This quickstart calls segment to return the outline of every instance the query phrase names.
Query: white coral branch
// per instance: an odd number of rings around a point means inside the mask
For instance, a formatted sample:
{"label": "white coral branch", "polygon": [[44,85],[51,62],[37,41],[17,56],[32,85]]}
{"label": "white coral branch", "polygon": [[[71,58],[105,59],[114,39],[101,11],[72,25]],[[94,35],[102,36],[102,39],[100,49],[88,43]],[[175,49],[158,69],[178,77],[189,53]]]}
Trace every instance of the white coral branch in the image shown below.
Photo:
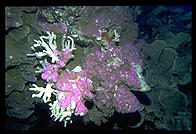
{"label": "white coral branch", "polygon": [[51,97],[52,92],[53,93],[56,93],[57,91],[51,87],[55,84],[50,84],[49,82],[46,86],[46,88],[40,87],[35,84],[33,84],[34,88],[29,88],[30,91],[35,91],[40,93],[36,94],[32,94],[32,98],[39,97],[37,98],[42,98],[44,102],[45,103],[49,102]]}
{"label": "white coral branch", "polygon": [[[35,52],[35,54],[31,55],[33,54],[28,54],[26,55],[31,56],[35,55],[38,58],[40,58],[46,55],[47,55],[52,58],[52,61],[50,62],[55,63],[57,61],[59,61],[59,57],[54,53],[55,49],[57,49],[56,40],[56,36],[52,31],[51,33],[48,31],[45,32],[49,35],[47,36],[40,36],[40,40],[35,40],[34,38],[35,44],[30,48],[34,51],[36,51],[35,49],[36,47],[40,47],[40,46],[44,48],[44,49],[46,49],[41,52]],[[46,43],[45,40],[48,40]]]}
{"label": "white coral branch", "polygon": [[65,51],[66,49],[70,49],[70,51],[72,51],[76,49],[73,38],[69,36],[66,36],[64,33],[62,40],[61,45],[62,43],[62,50]]}

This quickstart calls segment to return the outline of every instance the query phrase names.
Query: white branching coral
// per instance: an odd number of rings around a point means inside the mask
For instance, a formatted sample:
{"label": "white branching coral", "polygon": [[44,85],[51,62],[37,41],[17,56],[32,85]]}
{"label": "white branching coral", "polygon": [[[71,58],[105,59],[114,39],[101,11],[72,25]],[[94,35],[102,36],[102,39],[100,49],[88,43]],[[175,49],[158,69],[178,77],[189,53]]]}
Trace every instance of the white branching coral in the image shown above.
{"label": "white branching coral", "polygon": [[[34,54],[27,54],[27,56],[35,56],[37,57],[39,62],[42,66],[44,69],[47,62],[48,64],[47,58],[43,58],[43,57],[49,55],[47,56],[51,57],[51,61],[52,63],[56,63],[60,60],[59,53],[57,49],[56,39],[56,35],[52,32],[46,31],[47,36],[40,36],[40,40],[34,40],[35,42],[36,43],[32,45],[31,48],[34,52]],[[62,51],[64,51],[68,49],[71,51],[75,50],[76,49],[74,41],[72,37],[70,36],[66,36],[66,34],[64,34],[62,38],[62,42],[61,43],[62,47]],[[38,70],[34,72],[37,73],[42,73],[43,71],[44,70],[38,67],[37,68]],[[39,51],[41,50],[36,48],[40,47],[44,49],[41,51]],[[73,56],[75,55],[71,55],[71,58],[75,57]]]}
{"label": "white branching coral", "polygon": [[61,121],[59,122],[64,121],[64,127],[66,127],[67,122],[69,119],[71,124],[72,123],[71,116],[73,112],[73,110],[74,110],[76,106],[76,102],[74,101],[70,102],[72,103],[66,108],[68,109],[64,109],[60,107],[59,108],[58,101],[59,100],[57,100],[53,102],[53,104],[51,103],[49,104],[51,112],[52,113],[50,117],[54,117],[54,121],[60,120],[58,121]]}
{"label": "white branching coral", "polygon": [[52,87],[54,84],[47,83],[46,88],[40,87],[35,84],[33,84],[34,88],[29,88],[30,91],[35,91],[40,93],[36,94],[32,94],[32,98],[39,97],[37,98],[42,98],[44,102],[45,103],[49,102],[51,99],[50,100],[51,96],[52,93],[56,94],[57,90],[53,89]]}
{"label": "white branching coral", "polygon": [[[30,48],[34,51],[35,51],[35,54],[27,54],[27,56],[37,56],[35,57],[40,58],[47,55],[52,58],[51,62],[54,63],[57,61],[59,61],[59,57],[53,52],[57,49],[56,40],[56,36],[52,31],[51,33],[48,31],[45,32],[49,35],[47,36],[40,36],[40,40],[35,40],[35,39],[33,40],[37,43],[33,44],[34,45]],[[46,49],[41,52],[36,52],[35,48],[37,48],[38,47],[44,47],[42,48]],[[47,42],[44,41],[47,40]]]}
{"label": "white branching coral", "polygon": [[76,49],[73,38],[70,36],[66,36],[64,33],[62,40],[61,45],[62,43],[62,50],[65,51],[66,49],[70,49],[70,51],[72,51]]}
{"label": "white branching coral", "polygon": [[[69,52],[71,52],[76,49],[72,35],[68,36],[65,34],[63,35],[61,44],[63,49],[59,52],[57,48],[56,39],[56,35],[52,32],[46,31],[47,36],[41,36],[40,35],[39,40],[34,40],[35,42],[36,43],[31,46],[31,48],[34,52],[34,54],[27,54],[27,56],[36,56],[39,63],[42,67],[43,68],[37,67],[38,70],[35,71],[35,73],[41,73],[46,69],[48,64],[56,65],[60,65],[61,67],[61,62],[68,59],[69,59],[75,56]],[[54,120],[64,121],[64,126],[66,127],[67,122],[69,119],[71,123],[71,116],[74,112],[74,110],[76,107],[76,101],[72,100],[68,107],[65,109],[61,108],[58,104],[58,101],[57,94],[59,91],[52,87],[54,83],[47,82],[45,89],[44,87],[40,87],[35,84],[31,85],[34,86],[28,89],[35,92],[32,94],[32,98],[40,98],[45,102],[43,103],[47,103],[50,107],[51,113],[52,111],[51,117],[54,117]],[[74,71],[77,72],[81,71],[81,67],[77,66]],[[52,94],[56,96],[56,101],[52,101],[51,98]],[[51,59],[51,61],[47,61],[48,57],[45,56],[49,56]],[[65,57],[68,56],[70,57]]]}

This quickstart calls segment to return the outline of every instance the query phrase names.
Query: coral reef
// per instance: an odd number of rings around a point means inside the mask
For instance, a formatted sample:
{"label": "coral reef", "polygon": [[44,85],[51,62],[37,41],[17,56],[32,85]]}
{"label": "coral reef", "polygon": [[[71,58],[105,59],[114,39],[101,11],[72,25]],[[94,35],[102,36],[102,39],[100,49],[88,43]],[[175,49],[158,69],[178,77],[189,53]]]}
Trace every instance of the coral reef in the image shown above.
{"label": "coral reef", "polygon": [[[94,103],[98,109],[104,116],[106,119],[111,116],[111,112],[106,112],[111,110],[112,106],[117,112],[124,113],[129,113],[137,111],[141,105],[137,99],[129,90],[142,91],[149,91],[150,87],[146,84],[144,78],[141,73],[143,65],[136,47],[132,44],[125,44],[118,47],[110,45],[106,51],[100,51],[93,47],[94,52],[87,54],[83,67],[93,82],[94,90],[95,94],[96,94]],[[125,89],[120,86],[124,84],[129,88]],[[98,125],[100,125],[100,119],[95,119],[95,123],[99,122]]]}
{"label": "coral reef", "polygon": [[114,107],[117,112],[125,114],[123,113],[131,113],[137,111],[140,106],[141,105],[135,96],[130,92],[125,89],[121,88],[118,88],[116,92],[114,104]]}
{"label": "coral reef", "polygon": [[[5,85],[5,95],[6,121],[5,130],[53,129],[92,129],[96,128],[103,129],[123,130],[127,129],[160,130],[192,130],[192,15],[191,6],[177,6],[172,6],[82,6],[30,7],[5,7]],[[59,123],[57,121],[65,123]]]}
{"label": "coral reef", "polygon": [[[67,69],[65,70],[61,69],[66,65],[69,60],[75,56],[71,52],[76,49],[73,39],[69,36],[63,35],[61,45],[62,43],[62,51],[58,51],[56,43],[56,35],[52,32],[46,31],[48,36],[40,36],[40,40],[34,40],[35,42],[31,48],[36,53],[32,54],[26,54],[29,56],[35,56],[39,59],[39,63],[42,65],[43,69],[39,68],[38,69],[37,73],[41,73],[41,78],[47,82],[46,87],[40,87],[33,83],[34,88],[29,88],[30,91],[35,91],[39,94],[33,94],[31,98],[42,98],[42,100],[50,106],[51,114],[52,118],[54,115],[54,120],[64,121],[64,126],[65,128],[68,120],[72,123],[71,116],[73,114],[82,116],[86,114],[87,110],[86,106],[84,104],[84,98],[87,97],[91,100],[94,96],[90,91],[92,87],[92,82],[87,76],[86,72],[79,66],[77,66],[71,71]],[[51,98],[52,94],[56,96],[56,100],[51,103]],[[43,59],[44,56],[48,56],[52,58],[48,63],[47,58]],[[36,49],[41,46],[43,49],[41,52]]]}
{"label": "coral reef", "polygon": [[[178,89],[179,85],[188,85],[192,80],[191,72],[192,74],[191,65],[191,40],[190,35],[180,32],[175,35],[170,32],[163,32],[156,37],[157,39],[148,46],[151,52],[150,55],[151,59],[147,60],[147,64],[149,69],[147,69],[145,77],[147,81],[152,88],[151,92],[146,93],[151,101],[150,105],[145,106],[145,111],[147,112],[144,117],[144,120],[152,121],[156,128],[160,129],[175,130],[191,129],[191,123],[183,124],[183,120],[186,120],[186,118],[176,117],[180,111],[185,114],[191,114],[191,109],[189,108],[191,104],[188,99],[191,95],[186,94]],[[172,105],[173,101],[176,103]],[[183,70],[187,70],[184,73]],[[186,62],[184,61],[186,58]],[[186,68],[185,66],[186,63]]]}

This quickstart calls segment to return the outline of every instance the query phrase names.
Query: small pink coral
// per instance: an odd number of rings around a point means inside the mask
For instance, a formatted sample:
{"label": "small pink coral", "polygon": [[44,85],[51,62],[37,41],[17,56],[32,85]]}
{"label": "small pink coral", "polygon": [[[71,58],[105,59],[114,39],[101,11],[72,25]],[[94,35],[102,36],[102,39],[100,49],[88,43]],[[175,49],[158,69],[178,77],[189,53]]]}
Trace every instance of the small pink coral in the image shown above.
{"label": "small pink coral", "polygon": [[60,59],[57,64],[61,66],[62,67],[64,67],[67,63],[70,58],[72,58],[72,54],[70,50],[71,49],[66,49],[66,50],[60,53],[58,53]]}
{"label": "small pink coral", "polygon": [[47,63],[45,69],[44,67],[44,71],[41,76],[42,78],[43,79],[47,81],[48,83],[50,79],[51,80],[54,82],[57,82],[58,78],[58,72],[59,66],[55,64],[51,64]]}
{"label": "small pink coral", "polygon": [[87,109],[84,104],[84,102],[83,104],[80,100],[77,104],[75,111],[76,114],[86,114],[87,110]]}
{"label": "small pink coral", "polygon": [[58,95],[58,100],[59,104],[58,102],[59,107],[60,107],[64,109],[65,109],[70,105],[71,101],[71,93],[68,92],[64,92],[60,91],[59,93],[58,91],[57,97]]}
{"label": "small pink coral", "polygon": [[137,111],[141,105],[138,100],[133,93],[130,92],[123,88],[118,88],[116,92],[114,104],[114,107],[117,112],[124,113],[131,113]]}
{"label": "small pink coral", "polygon": [[56,87],[60,89],[61,90],[59,94],[58,92],[58,96],[59,106],[65,109],[70,105],[71,105],[71,101],[75,101],[76,102],[76,106],[75,113],[77,114],[84,115],[87,111],[87,109],[84,104],[84,98],[87,97],[91,99],[95,96],[90,92],[90,91],[92,87],[92,83],[88,78],[86,72],[83,70],[78,71],[80,72],[76,72],[72,71],[71,72],[65,71],[63,71],[60,75],[56,84]]}

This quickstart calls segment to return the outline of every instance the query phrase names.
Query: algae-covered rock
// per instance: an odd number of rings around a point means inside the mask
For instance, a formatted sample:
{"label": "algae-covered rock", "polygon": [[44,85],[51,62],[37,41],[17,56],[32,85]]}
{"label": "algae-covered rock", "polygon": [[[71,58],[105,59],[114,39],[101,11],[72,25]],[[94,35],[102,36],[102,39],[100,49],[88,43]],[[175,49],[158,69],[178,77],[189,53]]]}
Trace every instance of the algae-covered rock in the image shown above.
{"label": "algae-covered rock", "polygon": [[[8,38],[10,38],[16,41],[18,41],[25,38],[30,32],[30,28],[27,26],[25,25],[21,27],[12,31],[8,34]],[[15,45],[17,45],[16,43]]]}
{"label": "algae-covered rock", "polygon": [[160,56],[159,63],[156,67],[158,73],[158,69],[159,71],[158,75],[159,74],[160,74],[164,73],[169,70],[172,66],[174,61],[174,59],[176,55],[176,54],[175,50],[174,50],[170,48],[165,48]]}
{"label": "algae-covered rock", "polygon": [[187,119],[190,119],[190,116],[187,116],[187,117],[179,115],[178,113],[188,113],[186,114],[190,115],[190,113],[184,112],[182,112],[187,110],[187,97],[181,92],[176,88],[172,88],[156,87],[157,88],[153,88],[150,92],[146,93],[149,98],[151,101],[150,105],[146,105],[145,108],[146,113],[145,115],[145,119],[154,123],[155,127],[156,128],[160,129],[173,130],[187,130],[191,128],[190,126],[191,122],[192,121],[187,122]]}
{"label": "algae-covered rock", "polygon": [[160,105],[158,101],[157,96],[159,96],[160,92],[160,89],[157,87],[153,88],[152,88],[150,92],[146,92],[146,94],[151,101],[150,100],[150,104],[145,106],[145,109],[147,113],[155,112],[153,113],[157,114],[160,114],[160,110],[162,106]]}
{"label": "algae-covered rock", "polygon": [[14,91],[18,91],[22,92],[24,89],[25,84],[25,80],[22,79],[21,76],[19,69],[10,69],[12,70],[8,70],[5,74],[5,94],[8,95],[12,92]]}
{"label": "algae-covered rock", "polygon": [[42,32],[40,27],[38,23],[38,11],[34,13],[29,13],[23,12],[22,17],[22,19],[24,23],[24,25],[28,25],[33,32],[36,33],[37,32],[39,34],[43,33]]}
{"label": "algae-covered rock", "polygon": [[177,82],[173,77],[171,73],[172,72],[166,72],[161,75],[157,75],[155,78],[157,79],[157,83],[161,86],[167,88],[172,88],[177,86]]}
{"label": "algae-covered rock", "polygon": [[188,105],[188,103],[186,95],[183,93],[174,88],[172,89],[162,89],[159,95],[159,101],[162,106],[169,111],[174,112],[180,111],[185,109]]}
{"label": "algae-covered rock", "polygon": [[[165,34],[170,32],[169,31],[174,34],[176,34],[180,32],[185,32],[191,34],[192,32],[192,15],[191,6],[186,6],[186,8],[174,8],[171,6],[159,6],[155,7],[151,7],[145,8],[147,7],[142,8],[142,14],[137,20],[141,33],[138,34],[142,36],[142,38],[146,37],[145,41],[148,43],[152,42],[155,39],[157,39],[156,36],[161,33],[164,33],[166,37],[167,35]],[[173,46],[175,46],[175,44],[170,44]],[[169,33],[168,36],[170,36]]]}
{"label": "algae-covered rock", "polygon": [[122,41],[121,43],[126,43],[127,39],[129,40],[127,41],[133,42],[137,41],[138,35],[138,29],[137,25],[134,21],[132,14],[130,12],[130,8],[125,6],[115,6],[117,7],[112,6],[108,7],[109,6],[100,7],[102,6],[97,6],[95,7],[84,7],[84,9],[80,12],[81,18],[78,22],[78,24],[80,28],[81,33],[92,37],[93,37],[94,34],[96,37],[100,37],[102,36],[99,32],[98,30],[104,28],[106,28],[112,25],[114,25],[118,33],[120,33]]}
{"label": "algae-covered rock", "polygon": [[[6,53],[5,51],[6,68],[12,66],[21,65],[19,64],[26,63],[28,59],[27,58],[27,53],[30,53],[31,51],[30,45],[31,46],[33,42],[33,39],[28,37],[33,34],[30,34],[29,36],[30,31],[28,30],[30,30],[28,26],[23,26],[18,29],[11,32],[5,37],[5,47]],[[33,37],[32,35],[31,37]]]}
{"label": "algae-covered rock", "polygon": [[79,47],[81,46],[76,45],[76,49],[77,48],[74,52],[74,59],[69,60],[72,61],[67,65],[67,69],[71,70],[75,68],[77,65],[81,65],[82,64],[82,60],[84,57],[84,48]]}
{"label": "algae-covered rock", "polygon": [[178,46],[183,43],[186,44],[187,42],[191,42],[192,39],[190,35],[186,33],[181,32],[177,34],[176,35],[176,41],[178,45]]}
{"label": "algae-covered rock", "polygon": [[5,55],[6,53],[6,58],[7,60],[11,60],[11,59],[20,55],[22,51],[20,50],[22,49],[20,49],[16,46],[17,44],[15,40],[6,36],[5,39],[5,48],[6,52]]}
{"label": "algae-covered rock", "polygon": [[32,64],[24,64],[20,66],[21,75],[21,79],[22,78],[26,81],[32,82],[36,82],[37,79],[35,71],[36,69],[33,68]]}
{"label": "algae-covered rock", "polygon": [[157,78],[159,82],[158,83],[162,85],[170,85],[172,81],[173,85],[177,84],[173,81],[175,81],[178,83],[183,85],[191,81],[192,79],[191,72],[192,74],[191,67],[192,69],[191,62],[192,64],[191,47],[191,39],[190,35],[181,32],[176,35],[174,35],[170,32],[166,32],[159,34],[156,39],[163,39],[161,40],[155,40],[152,44],[151,42],[150,47],[149,49],[151,53],[151,58],[148,64],[150,70],[151,69],[155,75],[158,75],[163,74],[160,76],[151,76],[153,77],[157,77]]}
{"label": "algae-covered rock", "polygon": [[181,43],[186,43],[191,41],[191,38],[189,34],[181,32],[175,35],[169,31],[165,31],[167,32],[163,32],[159,34],[156,38],[158,40],[164,40],[167,44],[167,46],[175,49],[178,48]]}
{"label": "algae-covered rock", "polygon": [[34,101],[31,96],[31,93],[27,91],[25,91],[21,93],[17,92],[13,92],[8,98],[7,97],[5,102],[6,104],[6,114],[11,117],[15,117],[19,119],[24,119],[29,117],[34,111],[35,106]]}
{"label": "algae-covered rock", "polygon": [[[149,64],[149,68],[152,70],[155,75],[159,75],[167,72],[168,71],[169,71],[173,64],[175,56],[176,56],[176,51],[170,48],[166,48],[168,47],[165,48],[161,50],[163,51],[159,50],[156,50],[153,52],[154,49],[152,51],[153,54],[152,54],[151,58],[152,57],[148,64]],[[159,48],[161,48],[165,46],[165,45],[166,44],[161,41],[156,42],[159,44],[158,42],[162,43],[162,47]],[[156,47],[154,46],[155,49]]]}
{"label": "algae-covered rock", "polygon": [[123,44],[130,42],[131,42],[135,43],[138,39],[138,25],[135,23],[131,24],[130,24],[123,27],[125,29],[123,30],[122,30],[121,34],[121,38],[120,42]]}
{"label": "algae-covered rock", "polygon": [[172,68],[172,73],[173,73],[176,80],[177,82],[178,80],[179,84],[184,85],[192,81],[192,69],[191,71],[192,65],[192,60],[191,55],[187,54],[186,56],[177,56],[174,61],[174,64]]}
{"label": "algae-covered rock", "polygon": [[8,30],[10,28],[16,28],[21,27],[24,23],[23,24],[23,19],[21,18],[22,16],[23,11],[25,12],[32,13],[36,12],[37,8],[35,7],[5,7],[5,30]]}
{"label": "algae-covered rock", "polygon": [[166,42],[168,47],[177,48],[178,46],[178,44],[176,42],[176,36],[172,33],[169,31],[165,31],[167,32],[163,32],[159,34],[156,38],[156,39],[165,41]]}
{"label": "algae-covered rock", "polygon": [[[175,58],[173,66],[171,70],[171,74],[172,73],[174,78],[179,84],[184,85],[192,81],[192,43],[190,41],[187,43],[181,43],[181,44],[178,49],[178,56]],[[187,40],[189,40],[188,37]]]}
{"label": "algae-covered rock", "polygon": [[7,35],[5,39],[6,55],[11,55],[12,52],[12,56],[16,56],[20,55],[27,50],[31,50],[30,49],[31,44],[28,44],[27,39],[24,37],[27,37],[30,32],[30,30],[28,26],[23,26],[19,28],[12,31]]}
{"label": "algae-covered rock", "polygon": [[92,109],[88,111],[88,113],[84,116],[83,120],[86,125],[88,122],[92,122],[97,125],[100,126],[102,122],[107,122],[107,119],[104,118],[103,114],[99,111],[98,110],[96,107],[93,107]]}
{"label": "algae-covered rock", "polygon": [[160,61],[158,61],[161,54],[163,50],[167,45],[166,42],[165,42],[162,40],[155,40],[154,42],[150,44],[150,46],[149,50],[151,54],[152,59],[155,61],[155,65],[156,64]]}
{"label": "algae-covered rock", "polygon": [[6,7],[5,10],[5,30],[7,30],[11,27],[12,28],[17,28],[23,25],[23,22],[21,18],[22,14],[22,11],[20,7]]}
{"label": "algae-covered rock", "polygon": [[143,58],[143,62],[146,62],[146,59],[147,61],[150,56],[151,54],[150,48],[150,45],[145,42],[144,40],[140,39],[139,39],[135,45],[138,49],[139,51],[140,49],[141,55],[142,60]]}

